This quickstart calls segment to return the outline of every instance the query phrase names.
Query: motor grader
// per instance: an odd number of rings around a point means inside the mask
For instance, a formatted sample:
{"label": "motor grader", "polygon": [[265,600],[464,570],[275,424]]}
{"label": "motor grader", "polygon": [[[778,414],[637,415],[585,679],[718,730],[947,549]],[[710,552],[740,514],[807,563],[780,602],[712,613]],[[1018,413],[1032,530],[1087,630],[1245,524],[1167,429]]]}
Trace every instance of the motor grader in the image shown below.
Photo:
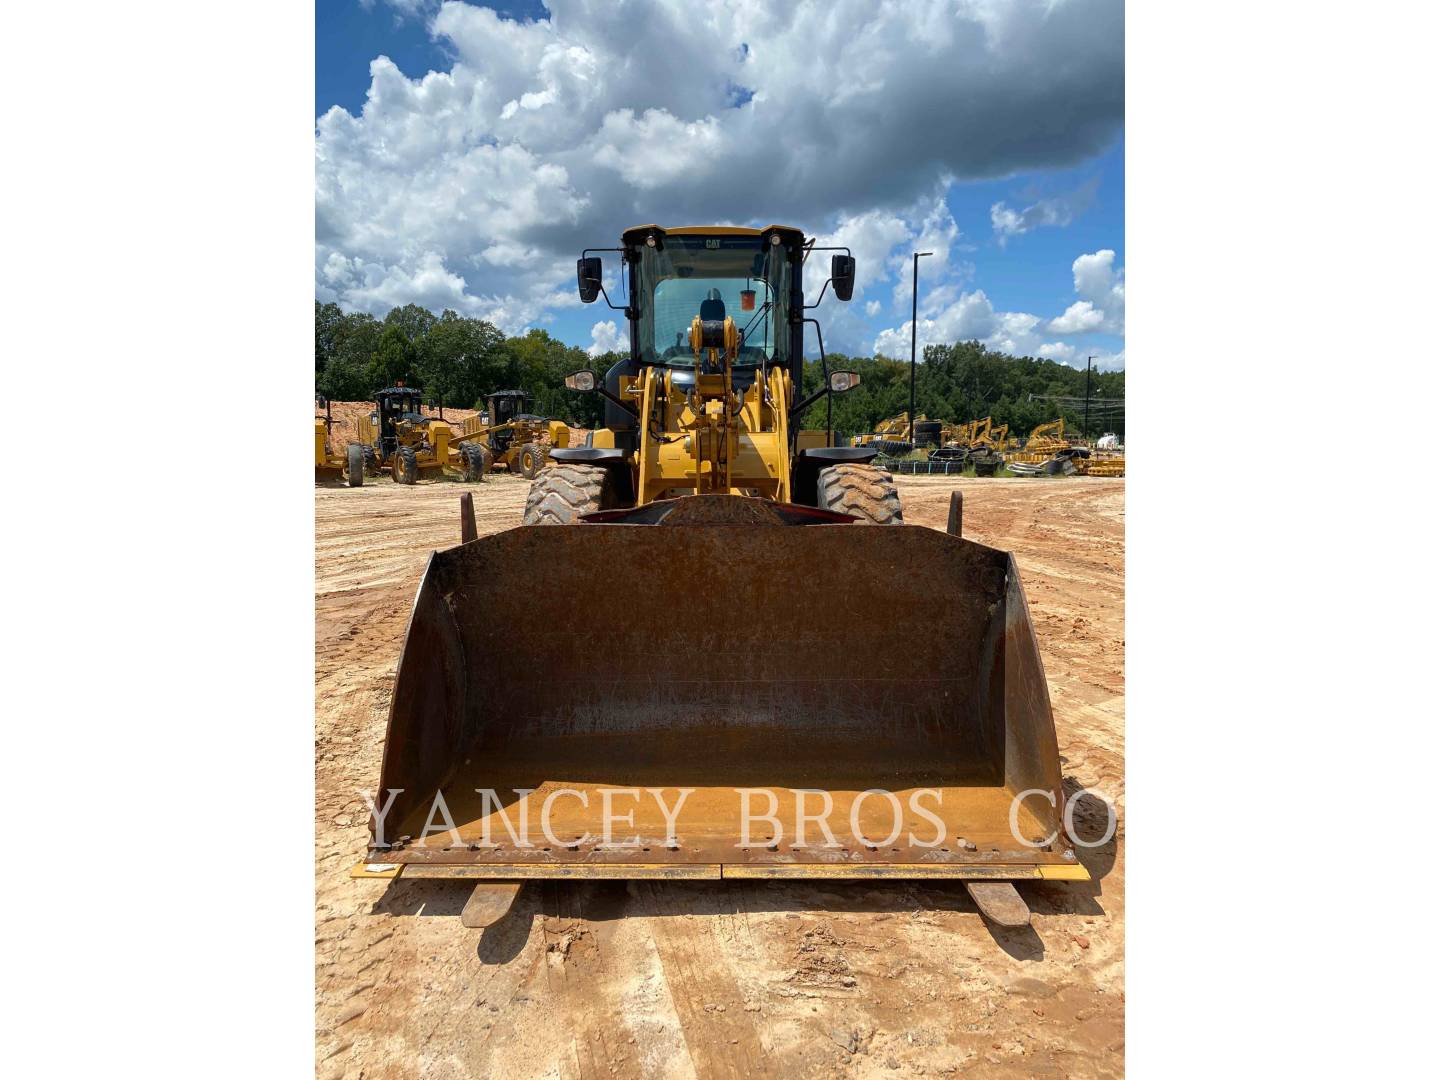
{"label": "motor grader", "polygon": [[347,476],[347,463],[345,458],[334,455],[330,449],[330,434],[333,421],[331,415],[329,401],[317,396],[317,407],[323,404],[325,411],[324,415],[315,415],[315,478],[317,483],[326,483],[335,481],[345,477],[351,486],[357,486],[357,482],[349,480]]}
{"label": "motor grader", "polygon": [[363,475],[377,476],[388,469],[396,483],[412,485],[422,478],[441,475],[447,468],[459,471],[466,480],[474,481],[483,478],[484,466],[482,448],[457,439],[449,423],[438,418],[425,416],[422,411],[422,395],[420,389],[399,385],[376,392],[375,411],[357,421],[358,441],[347,446],[347,476],[352,487],[363,483]]}
{"label": "motor grader", "polygon": [[[354,877],[459,879],[476,883],[461,922],[482,927],[504,915],[519,883],[533,879],[961,879],[987,916],[1012,926],[1030,918],[1011,882],[1088,879],[1064,828],[1060,762],[1043,668],[1013,557],[960,536],[957,503],[947,532],[906,523],[892,478],[874,464],[875,448],[801,444],[801,420],[821,399],[859,384],[854,372],[828,370],[819,323],[807,316],[806,263],[820,251],[835,251],[821,288],[850,300],[856,263],[847,250],[819,248],[797,228],[641,227],[623,233],[618,252],[629,353],[606,372],[575,371],[566,386],[604,398],[604,423],[585,446],[557,448],[530,488],[521,526],[477,538],[472,517],[462,519],[462,544],[431,556],[415,601],[397,673],[367,852]],[[588,249],[576,265],[581,301],[609,300],[602,261]],[[801,394],[807,324],[814,326],[824,380],[816,393]]]}
{"label": "motor grader", "polygon": [[551,449],[569,446],[569,429],[567,424],[527,413],[530,398],[522,390],[502,390],[486,395],[486,413],[468,418],[463,425],[464,446],[474,445],[481,450],[483,472],[488,473],[499,466],[532,480],[546,464]]}

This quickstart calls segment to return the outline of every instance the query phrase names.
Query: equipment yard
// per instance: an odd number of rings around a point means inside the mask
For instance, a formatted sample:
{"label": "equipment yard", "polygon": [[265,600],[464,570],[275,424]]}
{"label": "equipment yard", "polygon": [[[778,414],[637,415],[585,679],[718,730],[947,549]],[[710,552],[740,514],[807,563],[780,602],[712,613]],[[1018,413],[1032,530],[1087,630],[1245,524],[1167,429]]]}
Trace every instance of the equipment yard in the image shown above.
{"label": "equipment yard", "polygon": [[[1053,701],[1066,796],[1083,789],[1116,800],[1120,826],[1107,844],[1078,853],[1093,881],[1024,882],[1019,889],[1034,915],[1031,928],[1006,930],[983,920],[961,881],[530,881],[504,919],[483,931],[464,928],[457,917],[473,886],[463,880],[351,880],[349,871],[366,848],[368,813],[362,794],[374,792],[404,631],[430,551],[459,543],[461,493],[472,493],[480,535],[519,525],[530,484],[518,475],[493,474],[477,485],[442,480],[406,487],[381,477],[361,488],[316,487],[316,1056],[321,1077],[940,1076],[1122,1076],[1124,1069],[1124,480],[1107,478],[995,479],[895,476],[906,523],[945,529],[951,490],[964,492],[963,536],[1015,554]],[[1077,797],[1075,836],[1086,842],[1106,832],[1106,810],[1098,797]],[[576,607],[552,628],[555,635],[604,635],[604,620]]]}

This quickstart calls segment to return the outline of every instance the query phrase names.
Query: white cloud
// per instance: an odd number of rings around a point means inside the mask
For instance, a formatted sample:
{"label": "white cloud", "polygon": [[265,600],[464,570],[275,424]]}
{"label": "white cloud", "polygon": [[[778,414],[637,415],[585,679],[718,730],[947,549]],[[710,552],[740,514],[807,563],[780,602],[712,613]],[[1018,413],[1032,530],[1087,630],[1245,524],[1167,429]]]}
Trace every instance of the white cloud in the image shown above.
{"label": "white cloud", "polygon": [[1098,329],[1104,322],[1105,314],[1088,301],[1076,301],[1059,317],[1050,321],[1049,328],[1052,332],[1066,334],[1079,333]]}
{"label": "white cloud", "polygon": [[993,203],[990,209],[992,228],[1002,247],[1010,237],[1024,234],[1040,227],[1063,227],[1068,225],[1094,201],[1099,179],[1095,177],[1074,191],[1066,194],[1039,199],[1020,210],[1011,209],[1004,201]]}
{"label": "white cloud", "polygon": [[[1107,249],[1078,257],[1072,265],[1076,292],[1088,298],[1076,301],[1060,316],[1047,320],[1031,313],[996,311],[984,290],[966,291],[951,281],[927,290],[916,325],[917,350],[928,344],[947,344],[976,339],[989,348],[1013,355],[1031,355],[1073,364],[1081,352],[1069,343],[1044,341],[1043,333],[1078,334],[1101,332],[1123,335],[1123,269],[1114,268],[1115,251]],[[882,330],[875,340],[872,351],[890,356],[908,356],[911,326],[907,319],[900,327]],[[1124,353],[1096,349],[1097,365],[1107,369],[1124,367]],[[909,295],[908,282],[897,282],[895,293]]]}
{"label": "white cloud", "polygon": [[[397,22],[403,16],[414,17],[422,15],[440,6],[440,0],[383,0],[386,4],[397,12]],[[370,10],[375,6],[375,0],[360,0],[361,7]]]}
{"label": "white cloud", "polygon": [[593,357],[601,355],[605,353],[622,349],[626,341],[626,335],[618,327],[614,320],[605,320],[594,324],[591,331],[592,343],[587,349],[588,354]]}
{"label": "white cloud", "polygon": [[[1021,0],[1006,4],[839,0],[823,5],[756,4],[747,0],[549,0],[550,18],[520,22],[470,4],[388,0],[397,13],[424,15],[431,37],[455,58],[450,70],[409,77],[385,56],[373,59],[367,101],[358,116],[334,107],[316,121],[316,293],[352,309],[379,310],[389,302],[443,303],[465,313],[490,312],[516,330],[574,301],[568,266],[582,246],[613,244],[621,228],[641,222],[765,224],[784,220],[851,246],[859,262],[858,296],[895,274],[916,241],[936,250],[935,263],[952,260],[961,240],[941,196],[948,182],[1075,164],[1111,144],[1123,120],[1123,6],[1120,0]],[[1015,131],[1049,131],[1046,139],[1016,139]],[[947,281],[963,276],[952,263]]]}
{"label": "white cloud", "polygon": [[1005,238],[1022,234],[1040,226],[1066,226],[1072,220],[1069,206],[1061,200],[1046,199],[1018,211],[1011,209],[1002,201],[992,205],[990,211],[992,227],[1003,243]]}
{"label": "white cloud", "polygon": [[1069,334],[1100,331],[1124,335],[1124,300],[1123,270],[1114,268],[1115,252],[1108,248],[1097,252],[1079,256],[1072,265],[1075,292],[1083,298],[1074,303],[1059,317],[1051,321],[1049,328],[1056,333]]}
{"label": "white cloud", "polygon": [[1114,269],[1115,251],[1104,249],[1098,252],[1081,256],[1074,261],[1072,267],[1075,289],[1080,296],[1090,300],[1108,312],[1123,314],[1124,298],[1123,271]]}

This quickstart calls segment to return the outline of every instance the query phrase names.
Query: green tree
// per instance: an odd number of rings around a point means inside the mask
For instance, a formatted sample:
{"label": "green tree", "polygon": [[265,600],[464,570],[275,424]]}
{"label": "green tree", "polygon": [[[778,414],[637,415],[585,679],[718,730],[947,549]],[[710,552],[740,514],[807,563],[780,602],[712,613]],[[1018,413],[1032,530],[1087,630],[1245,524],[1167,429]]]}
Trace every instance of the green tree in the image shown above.
{"label": "green tree", "polygon": [[372,358],[379,344],[381,324],[372,316],[362,313],[344,314],[337,322],[328,309],[334,305],[317,306],[317,341],[325,339],[327,354],[322,371],[317,373],[317,391],[332,400],[366,400],[378,384],[372,382],[370,369]]}
{"label": "green tree", "polygon": [[483,320],[462,317],[448,308],[419,340],[417,364],[428,397],[436,404],[467,406],[489,390],[501,388],[498,384],[505,378],[510,357],[505,349],[505,337],[495,326]]}
{"label": "green tree", "polygon": [[368,374],[372,391],[380,387],[392,386],[403,381],[404,385],[421,387],[417,362],[418,349],[399,326],[392,324],[384,326],[369,365]]}
{"label": "green tree", "polygon": [[335,354],[338,338],[343,335],[345,317],[339,306],[333,303],[322,304],[317,300],[315,304],[315,372],[317,383],[329,362]]}
{"label": "green tree", "polygon": [[[491,324],[447,310],[437,317],[416,304],[390,310],[382,321],[364,313],[343,313],[337,305],[316,303],[316,389],[333,400],[366,400],[379,388],[401,380],[425,390],[431,402],[482,407],[484,394],[503,389],[521,389],[531,395],[533,412],[590,428],[603,424],[604,402],[600,395],[571,393],[564,388],[564,376],[584,367],[603,373],[626,355],[617,351],[593,358],[538,328],[509,338]],[[1073,430],[1079,429],[1084,405],[1058,406],[1054,398],[1083,399],[1086,371],[1049,360],[1010,356],[990,350],[976,340],[928,346],[916,372],[916,410],[932,419],[958,423],[989,416],[1020,436],[1060,415]],[[910,368],[907,359],[829,355],[828,370],[855,369],[863,379],[860,388],[831,400],[833,428],[845,436],[873,430],[881,420],[904,413],[909,405]],[[1124,399],[1124,372],[1091,373],[1091,393],[1094,398]],[[803,393],[823,384],[819,359],[807,361],[803,375]],[[822,428],[826,419],[823,397],[799,421],[806,428]],[[1099,434],[1102,424],[1092,417],[1092,434]]]}
{"label": "green tree", "polygon": [[437,322],[436,316],[425,308],[412,303],[392,309],[386,315],[383,321],[386,328],[397,327],[412,344],[417,344]]}

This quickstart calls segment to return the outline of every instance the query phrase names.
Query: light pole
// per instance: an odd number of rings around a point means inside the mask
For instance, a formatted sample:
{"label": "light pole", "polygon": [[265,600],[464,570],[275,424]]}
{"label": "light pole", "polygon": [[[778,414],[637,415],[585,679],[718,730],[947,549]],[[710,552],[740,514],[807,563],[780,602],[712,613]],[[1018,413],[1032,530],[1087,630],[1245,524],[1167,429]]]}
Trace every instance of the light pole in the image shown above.
{"label": "light pole", "polygon": [[910,440],[913,448],[918,444],[915,428],[916,350],[916,338],[918,303],[918,258],[926,256],[931,256],[933,252],[914,252],[912,260],[912,332],[910,378],[910,401],[908,417]]}
{"label": "light pole", "polygon": [[1091,364],[1094,358],[1093,356],[1087,356],[1087,371],[1083,436],[1088,440],[1088,433],[1089,427],[1088,423],[1091,382]]}

